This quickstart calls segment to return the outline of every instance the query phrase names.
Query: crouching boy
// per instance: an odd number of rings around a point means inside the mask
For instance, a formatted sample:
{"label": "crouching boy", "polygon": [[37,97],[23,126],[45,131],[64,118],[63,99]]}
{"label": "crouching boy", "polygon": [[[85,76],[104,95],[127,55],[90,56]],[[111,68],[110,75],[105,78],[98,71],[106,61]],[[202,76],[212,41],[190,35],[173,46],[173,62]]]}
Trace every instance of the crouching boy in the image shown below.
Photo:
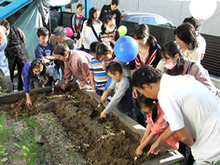
{"label": "crouching boy", "polygon": [[104,92],[101,98],[103,104],[112,93],[114,90],[114,94],[110,102],[106,107],[102,113],[100,114],[100,118],[106,118],[107,114],[108,114],[116,107],[120,112],[124,113],[134,119],[136,119],[135,113],[134,110],[134,104],[132,101],[132,96],[130,84],[128,78],[125,77],[122,72],[122,68],[120,64],[116,62],[112,62],[106,67],[106,71],[109,77],[110,77],[114,80],[111,84],[109,88]]}

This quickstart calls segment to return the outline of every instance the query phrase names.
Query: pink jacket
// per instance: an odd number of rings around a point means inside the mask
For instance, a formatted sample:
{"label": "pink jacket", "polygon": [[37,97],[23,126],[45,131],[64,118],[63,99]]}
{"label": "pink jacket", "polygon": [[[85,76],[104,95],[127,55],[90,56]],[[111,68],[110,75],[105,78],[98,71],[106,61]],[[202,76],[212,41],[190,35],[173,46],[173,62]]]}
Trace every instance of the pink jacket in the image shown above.
{"label": "pink jacket", "polygon": [[[157,136],[158,137],[164,132],[169,125],[167,121],[163,118],[166,118],[164,117],[164,113],[161,108],[158,102],[157,107],[157,115],[156,120],[157,121],[153,122],[152,117],[152,112],[148,114],[146,114],[147,116],[147,121],[145,121],[149,124],[152,124],[151,128],[151,132]],[[166,143],[171,147],[176,150],[179,148],[179,140],[176,134],[174,133],[173,135],[168,138],[165,142]]]}
{"label": "pink jacket", "polygon": [[89,80],[89,76],[90,72],[89,67],[90,61],[92,57],[91,55],[83,51],[73,51],[69,57],[68,61],[66,62],[64,62],[64,72],[65,84],[69,84],[72,74],[78,79],[81,81],[85,80],[87,81]]}

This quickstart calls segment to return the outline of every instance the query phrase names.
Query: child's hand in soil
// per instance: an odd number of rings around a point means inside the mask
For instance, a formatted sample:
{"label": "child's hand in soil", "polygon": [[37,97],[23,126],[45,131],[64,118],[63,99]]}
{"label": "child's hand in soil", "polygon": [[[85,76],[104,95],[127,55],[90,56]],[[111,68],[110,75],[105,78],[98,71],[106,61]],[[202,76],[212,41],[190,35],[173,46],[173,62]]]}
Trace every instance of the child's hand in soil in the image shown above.
{"label": "child's hand in soil", "polygon": [[64,90],[66,89],[66,85],[65,84],[61,84],[60,87],[63,91]]}
{"label": "child's hand in soil", "polygon": [[104,112],[101,112],[100,117],[101,118],[106,118],[107,116],[108,115]]}
{"label": "child's hand in soil", "polygon": [[158,140],[154,142],[151,147],[149,151],[148,152],[148,156],[151,154],[158,155],[159,154],[161,150],[160,151],[161,146],[161,142]]}
{"label": "child's hand in soil", "polygon": [[32,105],[32,101],[29,99],[27,99],[26,103],[25,103],[27,107],[31,107]]}
{"label": "child's hand in soil", "polygon": [[143,148],[142,150],[141,146],[137,146],[139,147],[136,149],[136,154],[138,157],[142,155],[143,153]]}

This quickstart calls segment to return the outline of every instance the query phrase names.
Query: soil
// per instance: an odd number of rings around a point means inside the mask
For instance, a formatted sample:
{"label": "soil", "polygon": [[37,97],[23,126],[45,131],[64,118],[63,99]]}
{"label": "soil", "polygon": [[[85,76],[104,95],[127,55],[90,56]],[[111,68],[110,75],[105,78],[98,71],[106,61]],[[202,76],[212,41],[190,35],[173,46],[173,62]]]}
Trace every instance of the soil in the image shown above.
{"label": "soil", "polygon": [[[49,158],[45,164],[83,164],[106,165],[127,165],[140,164],[148,159],[143,156],[134,161],[135,151],[139,143],[140,136],[131,131],[128,127],[121,123],[119,119],[111,113],[106,120],[99,120],[99,116],[104,107],[102,106],[97,109],[98,102],[81,90],[75,90],[70,93],[58,92],[47,95],[42,94],[30,96],[33,104],[31,108],[27,108],[25,105],[25,98],[23,98],[18,102],[7,105],[2,105],[0,108],[0,114],[5,111],[7,114],[7,119],[8,123],[22,123],[24,113],[28,116],[35,116],[38,124],[40,126],[43,133],[42,142],[47,144],[45,157]],[[5,159],[5,164],[14,164],[9,157]],[[15,129],[21,129],[22,124],[17,125],[21,125]],[[15,141],[19,141],[19,137],[17,137]],[[154,156],[149,158],[154,160]],[[164,151],[160,154],[164,154]]]}

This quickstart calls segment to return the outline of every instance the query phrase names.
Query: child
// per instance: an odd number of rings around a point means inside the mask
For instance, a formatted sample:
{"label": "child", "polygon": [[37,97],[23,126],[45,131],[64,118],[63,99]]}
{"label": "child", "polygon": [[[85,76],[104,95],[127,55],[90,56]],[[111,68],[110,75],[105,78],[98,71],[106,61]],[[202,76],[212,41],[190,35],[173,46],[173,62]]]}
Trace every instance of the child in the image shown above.
{"label": "child", "polygon": [[83,6],[80,2],[77,6],[76,12],[73,16],[72,21],[72,26],[74,34],[74,37],[77,41],[80,37],[80,32],[82,27],[83,21],[85,18],[83,14],[84,7]]}
{"label": "child", "polygon": [[120,36],[120,35],[117,29],[116,30],[115,19],[110,15],[108,15],[105,20],[104,23],[104,25],[102,31],[99,35],[99,40],[102,42],[104,42],[112,46],[113,48],[116,40],[117,42],[117,40]]}
{"label": "child", "polygon": [[54,53],[57,54],[62,55],[64,58],[64,72],[65,84],[61,84],[61,88],[64,90],[66,90],[69,86],[69,85],[72,75],[76,77],[77,78],[79,82],[79,86],[82,88],[89,87],[88,84],[89,79],[90,81],[90,75],[89,66],[91,58],[92,58],[91,55],[83,51],[70,51],[67,44],[65,42],[63,43],[58,43],[55,48]]}
{"label": "child", "polygon": [[26,97],[26,106],[30,107],[32,104],[30,96],[30,92],[29,87],[33,88],[38,87],[44,86],[44,82],[46,74],[46,67],[40,60],[36,59],[31,62],[31,63],[29,62],[25,64],[22,70],[22,75],[23,81]]}
{"label": "child", "polygon": [[108,78],[108,76],[106,72],[103,68],[104,65],[104,67],[110,63],[110,61],[101,60],[97,60],[96,57],[96,48],[99,43],[100,42],[93,42],[90,46],[91,54],[92,52],[93,57],[90,62],[90,80],[92,87],[93,90],[96,91],[97,94],[101,96],[102,95],[106,85]]}
{"label": "child", "polygon": [[109,88],[105,91],[101,98],[102,103],[106,101],[108,97],[108,95],[109,97],[114,90],[115,93],[111,100],[104,110],[100,115],[100,118],[106,118],[107,114],[110,113],[117,105],[118,110],[134,119],[136,119],[135,113],[134,110],[134,105],[132,101],[131,90],[129,80],[124,76],[122,72],[122,68],[120,64],[116,62],[112,62],[106,67],[106,71],[109,77],[110,77],[114,80],[111,84]]}
{"label": "child", "polygon": [[113,50],[110,46],[105,43],[99,43],[96,48],[96,59],[100,61],[104,60],[109,61],[111,61],[112,60],[114,56],[113,57],[114,53]]}
{"label": "child", "polygon": [[[158,137],[166,130],[169,125],[164,118],[164,113],[161,108],[157,101],[154,101],[156,100],[146,98],[144,95],[140,95],[137,100],[141,108],[147,115],[147,127],[143,137],[142,138],[140,144],[136,150],[136,155],[139,156],[143,154],[143,151],[144,149],[149,143],[153,138],[156,135]],[[176,150],[179,148],[179,141],[176,135],[175,134],[173,135],[165,141],[169,146]]]}
{"label": "child", "polygon": [[[44,27],[40,27],[37,31],[37,38],[39,39],[39,43],[36,48],[35,51],[35,55],[36,59],[41,59],[46,65],[46,67],[50,77],[52,77],[56,84],[59,80],[59,74],[57,70],[56,71],[56,66],[53,60],[55,58],[51,56],[54,50],[54,48],[52,44],[48,43],[49,31]],[[52,60],[49,60],[50,59]]]}

